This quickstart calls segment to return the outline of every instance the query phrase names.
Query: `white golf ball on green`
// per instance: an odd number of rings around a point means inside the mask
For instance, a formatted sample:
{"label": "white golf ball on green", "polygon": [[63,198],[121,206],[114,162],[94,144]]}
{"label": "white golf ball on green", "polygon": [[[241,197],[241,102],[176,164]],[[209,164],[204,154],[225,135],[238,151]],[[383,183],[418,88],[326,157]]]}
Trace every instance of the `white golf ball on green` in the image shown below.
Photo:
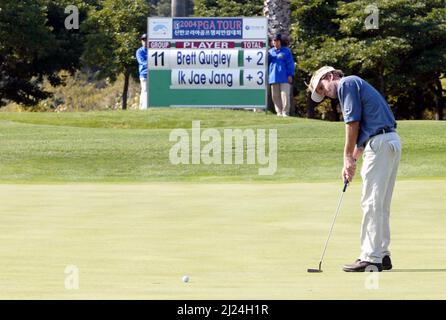
{"label": "white golf ball on green", "polygon": [[182,281],[186,283],[189,282],[189,278],[190,280],[189,276],[186,275],[182,277]]}

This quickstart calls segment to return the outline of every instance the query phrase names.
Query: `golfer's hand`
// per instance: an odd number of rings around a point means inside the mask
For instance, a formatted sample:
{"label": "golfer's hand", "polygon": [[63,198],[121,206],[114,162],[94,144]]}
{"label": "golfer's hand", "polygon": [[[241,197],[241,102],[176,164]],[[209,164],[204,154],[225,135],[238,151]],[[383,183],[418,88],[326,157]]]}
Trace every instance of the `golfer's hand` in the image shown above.
{"label": "golfer's hand", "polygon": [[350,182],[352,181],[355,174],[356,168],[356,162],[354,158],[352,157],[348,157],[344,159],[344,166],[342,172],[342,178],[344,182],[346,180]]}
{"label": "golfer's hand", "polygon": [[288,76],[288,83],[291,84],[293,83],[293,77],[292,76]]}
{"label": "golfer's hand", "polygon": [[359,148],[355,147],[353,154],[353,159],[354,157],[355,161],[361,157],[364,151],[364,148],[362,147]]}

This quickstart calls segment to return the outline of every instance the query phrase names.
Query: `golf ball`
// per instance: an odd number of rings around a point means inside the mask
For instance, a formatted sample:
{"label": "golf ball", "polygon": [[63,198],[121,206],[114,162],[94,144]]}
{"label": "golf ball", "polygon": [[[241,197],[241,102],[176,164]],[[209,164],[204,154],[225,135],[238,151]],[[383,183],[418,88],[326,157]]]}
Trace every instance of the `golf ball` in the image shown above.
{"label": "golf ball", "polygon": [[189,276],[185,275],[184,277],[183,275],[182,281],[186,283],[189,282]]}

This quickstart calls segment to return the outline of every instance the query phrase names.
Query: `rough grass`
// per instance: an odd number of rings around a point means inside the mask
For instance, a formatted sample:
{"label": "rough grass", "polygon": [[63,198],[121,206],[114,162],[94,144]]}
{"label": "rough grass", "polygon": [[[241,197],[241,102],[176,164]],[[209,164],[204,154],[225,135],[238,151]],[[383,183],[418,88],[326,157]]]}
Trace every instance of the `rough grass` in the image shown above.
{"label": "rough grass", "polygon": [[[162,181],[257,181],[292,182],[333,180],[338,178],[342,164],[342,155],[344,136],[344,124],[295,118],[278,118],[274,115],[244,111],[220,110],[153,109],[145,112],[135,111],[60,113],[0,113],[0,183],[94,182],[139,182]],[[259,129],[278,129],[278,164],[276,174],[269,176],[258,176],[258,168],[267,165],[172,165],[169,160],[169,150],[175,142],[168,142],[171,129],[180,128],[190,129],[193,120],[200,120],[202,128],[217,128],[221,133],[224,128]],[[446,123],[431,121],[400,121],[398,129],[403,142],[403,156],[399,174],[399,178],[446,177]]]}

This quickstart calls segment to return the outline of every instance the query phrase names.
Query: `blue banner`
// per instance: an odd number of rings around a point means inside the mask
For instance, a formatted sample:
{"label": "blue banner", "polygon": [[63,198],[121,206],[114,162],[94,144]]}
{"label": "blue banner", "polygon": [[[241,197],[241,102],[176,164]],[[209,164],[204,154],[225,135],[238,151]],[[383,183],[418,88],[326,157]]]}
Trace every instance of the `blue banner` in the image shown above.
{"label": "blue banner", "polygon": [[243,39],[243,18],[173,18],[173,33],[172,35],[173,39],[213,39],[211,40],[220,39]]}

